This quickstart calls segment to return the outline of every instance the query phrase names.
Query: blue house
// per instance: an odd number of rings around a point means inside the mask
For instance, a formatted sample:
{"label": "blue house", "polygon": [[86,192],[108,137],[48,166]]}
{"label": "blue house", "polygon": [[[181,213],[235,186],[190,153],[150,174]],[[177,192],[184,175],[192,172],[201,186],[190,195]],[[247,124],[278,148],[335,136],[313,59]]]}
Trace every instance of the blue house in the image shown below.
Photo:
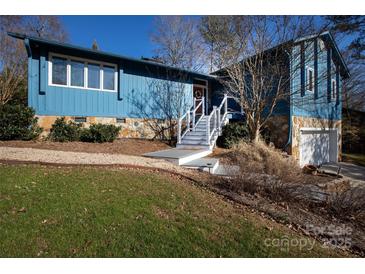
{"label": "blue house", "polygon": [[[170,112],[178,121],[178,147],[199,147],[211,150],[224,125],[231,119],[241,119],[245,117],[236,101],[228,98],[215,73],[209,75],[168,66],[151,59],[137,59],[15,33],[8,33],[12,37],[23,40],[28,54],[28,105],[35,109],[40,126],[48,132],[56,118],[62,116],[69,120],[82,123],[87,126],[93,123],[109,123],[121,126],[120,137],[147,138],[156,137],[156,133],[148,125],[148,120],[155,119],[164,123],[161,111],[162,98],[161,93],[167,93],[167,98],[177,104]],[[289,152],[303,164],[308,163],[318,164],[338,160],[341,149],[341,108],[342,80],[350,76],[348,70],[332,36],[328,31],[322,34],[293,41],[290,52],[292,56],[286,65],[291,76],[290,95],[287,101],[281,103],[282,107],[272,118],[270,134],[273,142]],[[298,65],[300,70],[294,70]]]}

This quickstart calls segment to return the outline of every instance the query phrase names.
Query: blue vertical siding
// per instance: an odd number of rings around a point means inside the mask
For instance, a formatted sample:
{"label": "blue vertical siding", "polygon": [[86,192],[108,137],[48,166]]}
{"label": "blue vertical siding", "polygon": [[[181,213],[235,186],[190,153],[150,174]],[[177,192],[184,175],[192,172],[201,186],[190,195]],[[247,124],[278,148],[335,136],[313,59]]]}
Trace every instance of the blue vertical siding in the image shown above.
{"label": "blue vertical siding", "polygon": [[[315,92],[308,92],[306,89],[303,95],[300,89],[303,80],[302,80],[300,68],[300,45],[294,46],[292,50],[292,61],[291,68],[293,75],[291,91],[291,100],[292,115],[297,116],[328,119],[333,120],[337,120],[341,119],[341,100],[328,99],[328,88],[327,65],[330,65],[331,69],[331,75],[335,75],[337,73],[333,69],[333,58],[327,59],[327,48],[322,48],[317,45],[317,54],[314,54],[315,47],[313,40],[305,41],[305,57],[304,64],[313,68],[317,67],[317,77],[315,77]],[[338,95],[341,99],[342,93],[341,77],[339,77],[338,84]],[[315,61],[314,57],[318,57],[317,61]],[[329,60],[332,63],[328,63]]]}
{"label": "blue vertical siding", "polygon": [[[141,67],[135,68],[130,64],[126,64],[118,65],[118,92],[110,92],[84,89],[54,86],[48,84],[48,53],[45,49],[37,50],[33,49],[32,56],[28,58],[28,67],[29,71],[28,76],[28,100],[29,106],[33,107],[38,115],[67,116],[88,116],[111,117],[124,117],[137,118],[138,111],[130,101],[131,98],[138,98],[147,104],[153,99],[149,95],[150,81],[169,81],[161,77],[157,77],[151,72],[142,71]],[[184,95],[190,107],[193,103],[192,85],[190,80],[187,80],[183,83]],[[156,116],[151,118],[161,118],[157,113]]]}

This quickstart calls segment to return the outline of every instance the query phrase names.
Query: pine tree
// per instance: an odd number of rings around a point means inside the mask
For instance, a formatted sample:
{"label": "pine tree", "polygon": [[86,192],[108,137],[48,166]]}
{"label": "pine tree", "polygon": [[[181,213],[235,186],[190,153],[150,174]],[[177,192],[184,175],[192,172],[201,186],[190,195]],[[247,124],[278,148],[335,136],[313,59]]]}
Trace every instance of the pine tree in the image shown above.
{"label": "pine tree", "polygon": [[97,51],[98,49],[99,51],[99,47],[95,38],[92,45],[92,49]]}
{"label": "pine tree", "polygon": [[351,51],[351,57],[356,59],[361,60],[365,59],[365,16],[347,15],[336,15],[334,16],[327,16],[326,18],[332,26],[332,31],[342,33],[348,35],[353,38],[349,44],[347,49]]}

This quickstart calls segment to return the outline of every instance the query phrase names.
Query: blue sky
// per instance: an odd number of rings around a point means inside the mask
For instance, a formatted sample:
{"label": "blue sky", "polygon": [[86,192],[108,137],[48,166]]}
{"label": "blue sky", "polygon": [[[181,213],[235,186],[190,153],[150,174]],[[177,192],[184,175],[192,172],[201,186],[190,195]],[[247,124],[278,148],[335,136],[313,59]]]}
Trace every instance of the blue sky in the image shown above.
{"label": "blue sky", "polygon": [[152,30],[154,17],[152,16],[61,16],[61,20],[69,34],[70,42],[73,44],[85,47],[91,47],[93,41],[95,38],[101,50],[118,54],[139,58],[142,56],[148,57],[153,56],[153,46],[150,40],[150,34]]}
{"label": "blue sky", "polygon": [[[63,23],[70,37],[70,42],[73,44],[85,47],[91,47],[93,41],[95,38],[101,50],[132,57],[139,58],[142,56],[146,57],[150,57],[154,55],[153,48],[150,38],[150,34],[153,29],[154,16],[129,16],[125,15],[121,16],[60,16]],[[337,42],[341,48],[348,43],[350,37],[345,37],[345,40]],[[322,22],[322,18],[316,16],[317,23]]]}

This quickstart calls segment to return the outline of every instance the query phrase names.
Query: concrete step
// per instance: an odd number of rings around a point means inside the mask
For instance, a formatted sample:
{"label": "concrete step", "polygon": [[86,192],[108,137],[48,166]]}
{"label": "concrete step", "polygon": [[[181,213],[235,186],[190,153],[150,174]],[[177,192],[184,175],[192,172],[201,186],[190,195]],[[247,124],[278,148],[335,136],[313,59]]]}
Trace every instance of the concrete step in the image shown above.
{"label": "concrete step", "polygon": [[189,139],[183,138],[183,141],[182,139],[181,144],[192,145],[204,145],[206,144],[206,140],[204,139],[197,139],[199,140]]}
{"label": "concrete step", "polygon": [[192,131],[188,132],[185,136],[206,136],[206,132],[204,131]]}
{"label": "concrete step", "polygon": [[213,175],[218,168],[219,166],[219,159],[215,158],[205,157],[199,159],[193,160],[182,165],[183,166],[187,168],[202,170],[202,171],[209,172]]}
{"label": "concrete step", "polygon": [[196,145],[182,144],[177,144],[176,147],[180,149],[197,149],[208,150],[212,151],[213,147],[212,145],[202,144],[204,145],[198,145],[194,144]]}
{"label": "concrete step", "polygon": [[206,136],[204,135],[185,135],[183,139],[182,140],[182,141],[189,140],[197,140],[206,141]]}
{"label": "concrete step", "polygon": [[159,151],[143,154],[147,157],[158,158],[164,159],[179,165],[182,165],[186,163],[206,156],[212,153],[212,151],[206,146],[202,148],[196,147],[196,146],[192,148],[189,149],[181,147],[178,147],[179,145],[177,147],[177,148]]}

